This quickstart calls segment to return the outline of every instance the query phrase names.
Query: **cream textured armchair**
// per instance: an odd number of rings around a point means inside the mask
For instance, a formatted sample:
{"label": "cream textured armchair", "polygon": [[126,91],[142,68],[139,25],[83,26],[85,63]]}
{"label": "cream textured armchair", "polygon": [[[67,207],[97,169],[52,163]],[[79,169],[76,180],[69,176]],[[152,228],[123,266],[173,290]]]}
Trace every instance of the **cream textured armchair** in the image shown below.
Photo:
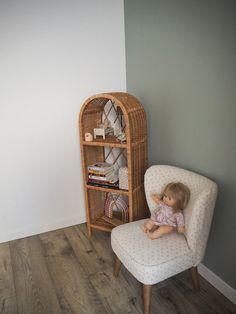
{"label": "cream textured armchair", "polygon": [[182,182],[188,186],[191,192],[190,200],[187,207],[184,211],[186,230],[185,235],[174,232],[155,240],[150,240],[141,228],[145,220],[141,220],[121,225],[112,230],[111,239],[112,248],[117,257],[115,265],[114,273],[117,277],[122,263],[134,277],[143,284],[144,308],[144,314],[149,313],[151,292],[151,286],[183,271],[189,269],[191,270],[194,287],[199,290],[197,266],[203,259],[211,224],[217,193],[217,185],[212,181],[205,177],[190,171],[171,166],[158,165],[150,167],[146,172],[145,177],[145,190],[147,202],[151,212],[155,208],[155,204],[151,198],[151,193],[155,191],[160,194],[167,183],[174,181]]}

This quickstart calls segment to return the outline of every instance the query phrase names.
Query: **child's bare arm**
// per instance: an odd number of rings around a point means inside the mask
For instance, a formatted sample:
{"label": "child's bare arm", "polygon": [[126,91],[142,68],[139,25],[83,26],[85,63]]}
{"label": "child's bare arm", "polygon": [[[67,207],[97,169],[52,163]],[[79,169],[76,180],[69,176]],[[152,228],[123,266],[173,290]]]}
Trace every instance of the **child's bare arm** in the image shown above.
{"label": "child's bare arm", "polygon": [[185,233],[186,232],[186,228],[183,226],[179,226],[178,228],[177,226],[177,231],[180,233]]}
{"label": "child's bare arm", "polygon": [[158,205],[161,201],[160,198],[159,198],[157,193],[152,193],[151,196],[154,202],[155,201]]}

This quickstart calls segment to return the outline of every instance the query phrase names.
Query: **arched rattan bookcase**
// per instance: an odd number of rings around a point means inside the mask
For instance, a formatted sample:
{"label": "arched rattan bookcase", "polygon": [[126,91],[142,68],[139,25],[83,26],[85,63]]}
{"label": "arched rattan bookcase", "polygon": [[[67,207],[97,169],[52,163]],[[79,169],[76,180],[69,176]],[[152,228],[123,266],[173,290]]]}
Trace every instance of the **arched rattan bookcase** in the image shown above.
{"label": "arched rattan bookcase", "polygon": [[[129,94],[120,92],[93,95],[85,101],[80,111],[79,120],[80,139],[85,199],[88,233],[91,234],[91,228],[107,231],[111,231],[113,227],[123,222],[119,215],[119,207],[112,218],[106,217],[104,205],[108,196],[117,199],[120,197],[124,198],[128,206],[128,222],[146,217],[148,214],[144,191],[144,174],[147,168],[147,130],[146,115],[143,107],[137,98]],[[116,169],[120,167],[119,159],[125,160],[128,174],[128,190],[123,190],[118,187],[98,185],[90,184],[88,173],[88,166],[100,162],[106,162],[113,163],[116,167]],[[99,124],[108,119],[112,122],[113,126],[119,126],[125,136],[126,140],[122,142],[118,140],[116,136],[112,135],[108,135],[104,138],[97,138],[90,141],[85,141],[85,133],[89,133],[93,134],[95,128],[99,128]]]}

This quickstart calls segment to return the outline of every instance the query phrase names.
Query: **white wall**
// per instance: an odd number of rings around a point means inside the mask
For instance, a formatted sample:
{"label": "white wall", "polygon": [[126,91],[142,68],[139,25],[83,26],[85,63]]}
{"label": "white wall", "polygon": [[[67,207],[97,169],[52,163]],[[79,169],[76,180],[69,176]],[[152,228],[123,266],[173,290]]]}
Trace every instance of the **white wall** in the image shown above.
{"label": "white wall", "polygon": [[111,91],[126,91],[125,72],[125,51],[123,9],[123,0],[19,0],[0,1],[0,170],[0,242],[6,241],[78,223],[85,222],[81,169],[77,123],[80,107],[86,98],[96,93]]}

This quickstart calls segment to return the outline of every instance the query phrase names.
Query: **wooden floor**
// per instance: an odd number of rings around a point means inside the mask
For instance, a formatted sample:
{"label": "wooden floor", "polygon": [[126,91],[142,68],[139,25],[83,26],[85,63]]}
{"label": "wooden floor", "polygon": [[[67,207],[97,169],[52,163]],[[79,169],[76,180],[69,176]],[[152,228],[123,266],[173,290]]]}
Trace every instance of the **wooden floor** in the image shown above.
{"label": "wooden floor", "polygon": [[[113,277],[113,255],[110,245],[110,233],[94,231],[92,237],[88,237],[85,225],[80,225],[18,240],[7,243],[0,244],[0,313],[7,313],[12,314],[16,313],[25,314],[50,313],[48,314],[73,313],[99,314],[108,313],[124,314],[129,313],[142,313],[142,305],[141,286],[122,266],[122,271],[117,279]],[[164,313],[168,314],[181,313],[192,314],[201,313],[236,313],[236,307],[220,293],[201,277],[201,292],[192,291],[191,282],[187,271],[157,285],[153,288],[151,310],[152,314]]]}

